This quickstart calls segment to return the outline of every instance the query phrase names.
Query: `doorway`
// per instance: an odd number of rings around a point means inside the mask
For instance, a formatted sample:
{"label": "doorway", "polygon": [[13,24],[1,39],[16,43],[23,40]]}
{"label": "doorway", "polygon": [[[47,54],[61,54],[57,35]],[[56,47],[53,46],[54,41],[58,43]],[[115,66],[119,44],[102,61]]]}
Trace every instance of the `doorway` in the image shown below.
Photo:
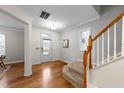
{"label": "doorway", "polygon": [[[17,22],[13,22],[16,23],[20,22],[25,25],[23,26],[24,34],[24,39],[23,37],[24,41],[24,76],[30,76],[32,73],[32,55],[31,51],[32,47],[28,47],[32,45],[31,41],[32,31],[32,19],[28,18],[30,17],[28,16],[15,6],[0,6],[0,12],[8,16],[17,20],[19,21]],[[13,26],[13,23],[10,22],[12,20],[8,20],[6,23],[8,24],[9,22],[11,26]],[[7,20],[6,17],[5,19]],[[5,23],[4,21],[3,23]]]}
{"label": "doorway", "polygon": [[41,61],[42,63],[47,62],[52,60],[52,41],[51,36],[52,38],[51,34],[42,33],[41,36]]}
{"label": "doorway", "polygon": [[[24,41],[25,43],[24,38],[24,28],[25,24],[16,18],[15,18],[12,16],[1,11],[0,12],[0,21],[1,19],[0,26],[0,78],[3,79],[6,74],[9,70],[11,70],[16,66],[13,64],[19,64],[20,66],[20,63],[23,70],[24,68]],[[15,72],[14,69],[13,72]]]}

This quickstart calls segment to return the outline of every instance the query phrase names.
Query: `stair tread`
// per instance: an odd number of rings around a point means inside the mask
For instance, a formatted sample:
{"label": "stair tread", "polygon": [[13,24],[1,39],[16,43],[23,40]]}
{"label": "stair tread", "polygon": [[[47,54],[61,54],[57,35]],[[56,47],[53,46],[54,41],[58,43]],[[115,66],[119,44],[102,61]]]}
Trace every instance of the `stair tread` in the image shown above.
{"label": "stair tread", "polygon": [[[82,79],[83,81],[83,75],[80,74],[74,71],[67,66],[69,65],[67,65],[63,67],[63,72],[64,78],[68,81],[73,85],[76,87],[81,88],[82,86],[82,81],[83,83]],[[86,88],[99,88],[93,84],[89,82],[88,83],[88,87]]]}
{"label": "stair tread", "polygon": [[78,62],[73,62],[68,64],[68,67],[72,70],[82,75],[83,75],[83,66],[82,62],[80,62],[76,61]]}
{"label": "stair tread", "polygon": [[82,82],[83,78],[82,80],[83,77],[84,76],[70,69],[69,68],[68,66],[64,66],[63,71],[64,76],[65,75],[70,79],[71,79],[72,82],[76,83],[76,87],[79,86],[77,87],[82,87]]}

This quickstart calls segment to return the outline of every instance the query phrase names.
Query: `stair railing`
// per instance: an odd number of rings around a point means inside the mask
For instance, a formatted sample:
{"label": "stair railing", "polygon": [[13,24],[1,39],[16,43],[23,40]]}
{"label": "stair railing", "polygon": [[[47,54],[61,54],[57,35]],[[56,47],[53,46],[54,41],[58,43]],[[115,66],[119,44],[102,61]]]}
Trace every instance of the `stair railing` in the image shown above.
{"label": "stair railing", "polygon": [[[93,66],[92,57],[92,52],[96,52],[95,51],[92,51],[92,46],[94,46],[93,43],[96,42],[97,42],[97,53],[96,53],[97,55],[97,63],[99,63],[99,52],[103,52],[102,53],[102,64],[104,64],[104,33],[107,32],[108,39],[107,42],[107,62],[111,61],[110,60],[110,37],[109,32],[110,34],[110,29],[113,25],[114,27],[114,54],[113,52],[114,56],[113,56],[115,60],[117,56],[116,47],[116,37],[117,39],[116,34],[117,26],[116,28],[117,24],[116,24],[121,18],[122,20],[122,31],[121,46],[121,56],[124,56],[124,12],[122,12],[122,13],[112,20],[112,22],[111,22],[105,27],[97,33],[96,34],[93,39],[91,36],[89,36],[87,49],[88,50],[84,51],[83,58],[83,64],[84,70],[83,81],[82,83],[84,88],[88,87],[87,86],[87,67],[88,62],[86,61],[89,61],[89,66],[88,68],[91,69],[95,66]],[[99,51],[99,39],[100,35],[102,38],[102,46],[101,51]]]}

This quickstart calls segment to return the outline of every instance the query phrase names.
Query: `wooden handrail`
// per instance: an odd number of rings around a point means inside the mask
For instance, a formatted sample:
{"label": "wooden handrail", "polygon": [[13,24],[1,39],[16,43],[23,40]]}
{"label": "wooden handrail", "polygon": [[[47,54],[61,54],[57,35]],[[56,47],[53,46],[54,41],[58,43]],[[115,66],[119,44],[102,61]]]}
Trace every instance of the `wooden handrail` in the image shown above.
{"label": "wooden handrail", "polygon": [[96,34],[96,35],[93,39],[94,42],[101,34],[102,36],[102,33],[106,32],[109,28],[122,18],[124,16],[124,12],[122,12],[122,13],[112,20],[112,22],[110,23],[104,28],[97,33]]}

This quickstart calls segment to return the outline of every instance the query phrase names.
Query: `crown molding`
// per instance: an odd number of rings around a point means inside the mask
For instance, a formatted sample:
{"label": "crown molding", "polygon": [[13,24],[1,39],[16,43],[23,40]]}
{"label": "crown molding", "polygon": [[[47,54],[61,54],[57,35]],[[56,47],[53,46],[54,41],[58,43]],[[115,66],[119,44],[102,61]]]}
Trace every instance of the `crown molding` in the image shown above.
{"label": "crown molding", "polygon": [[67,30],[60,31],[60,33],[70,31],[74,30],[78,28],[79,29],[84,25],[88,23],[92,22],[100,18],[100,15],[97,16],[84,22],[78,24],[74,26],[70,26],[72,27],[65,29]]}

